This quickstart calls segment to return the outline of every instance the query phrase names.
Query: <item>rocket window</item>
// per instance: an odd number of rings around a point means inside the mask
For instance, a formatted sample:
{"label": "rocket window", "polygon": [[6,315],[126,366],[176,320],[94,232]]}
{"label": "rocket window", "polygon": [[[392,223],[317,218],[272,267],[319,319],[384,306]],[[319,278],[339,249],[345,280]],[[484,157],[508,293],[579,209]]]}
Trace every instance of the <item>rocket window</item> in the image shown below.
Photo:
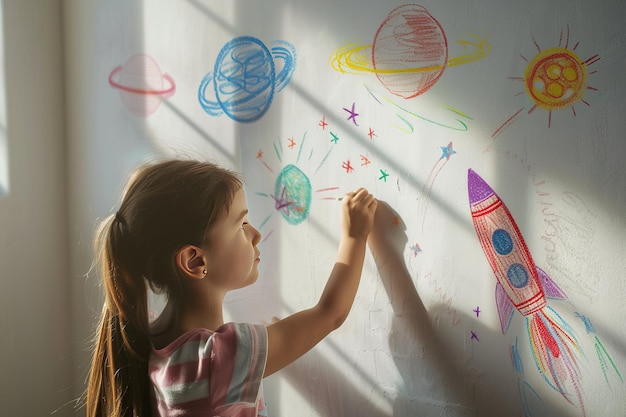
{"label": "rocket window", "polygon": [[508,255],[513,249],[513,241],[509,233],[503,229],[496,229],[492,234],[492,243],[494,248],[498,254],[503,255]]}
{"label": "rocket window", "polygon": [[528,272],[526,268],[522,265],[518,263],[514,263],[509,266],[507,273],[507,278],[512,286],[519,289],[525,287],[528,283]]}

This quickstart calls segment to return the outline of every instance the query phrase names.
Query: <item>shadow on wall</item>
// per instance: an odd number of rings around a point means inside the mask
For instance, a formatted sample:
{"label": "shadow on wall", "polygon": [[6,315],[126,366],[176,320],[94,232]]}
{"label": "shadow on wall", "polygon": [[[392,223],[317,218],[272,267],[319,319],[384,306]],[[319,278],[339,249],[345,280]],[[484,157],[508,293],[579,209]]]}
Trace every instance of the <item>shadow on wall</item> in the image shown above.
{"label": "shadow on wall", "polygon": [[[477,342],[464,335],[465,344],[459,357],[459,347],[446,338],[449,328],[438,327],[437,318],[448,313],[449,307],[442,304],[434,306],[427,311],[419,295],[404,261],[403,252],[408,238],[402,228],[386,228],[387,220],[399,216],[390,206],[380,200],[376,223],[369,242],[379,274],[393,310],[393,319],[389,333],[389,348],[403,385],[391,392],[366,376],[362,375],[378,398],[393,395],[392,411],[374,403],[374,395],[368,395],[344,374],[337,370],[327,358],[315,349],[282,371],[289,384],[306,397],[310,396],[311,384],[326,387],[316,392],[315,401],[311,401],[311,406],[319,415],[366,416],[379,417],[388,416],[401,417],[417,415],[463,417],[493,415],[535,415],[572,416],[579,415],[579,410],[569,404],[540,397],[516,367],[514,358],[517,347],[500,342],[495,346],[483,345],[479,353],[488,358],[490,350],[502,350],[501,355],[512,357],[511,366],[505,369],[491,370],[489,374],[471,368],[471,357]],[[459,314],[460,323],[471,323],[472,329],[483,341],[502,340],[501,334],[468,316]],[[510,333],[524,336],[525,329],[519,319],[510,329]]]}
{"label": "shadow on wall", "polygon": [[[446,415],[463,416],[472,415],[473,401],[465,386],[466,372],[453,359],[453,352],[437,333],[408,271],[403,255],[408,240],[403,227],[385,228],[392,220],[401,218],[387,203],[380,201],[374,228],[368,242],[374,258],[377,269],[393,310],[393,319],[389,336],[390,348],[395,363],[404,383],[403,394],[395,400],[393,416],[416,415]],[[430,392],[438,392],[431,399],[424,396]]]}
{"label": "shadow on wall", "polygon": [[[474,405],[465,384],[465,370],[457,366],[449,357],[450,352],[433,328],[426,310],[419,296],[404,262],[402,253],[407,240],[403,230],[394,227],[391,232],[384,226],[399,215],[381,200],[376,215],[375,227],[368,242],[383,284],[393,308],[394,318],[389,334],[390,350],[404,384],[395,394],[369,378],[368,383],[379,397],[394,395],[391,412],[372,402],[372,398],[356,387],[355,382],[339,371],[316,349],[285,369],[282,373],[291,385],[305,396],[309,395],[312,379],[316,385],[322,384],[326,387],[318,393],[312,406],[319,415],[365,415],[375,417],[421,415],[440,415],[467,416],[474,415]],[[424,398],[424,386],[431,386],[438,390],[445,387],[442,399]],[[410,352],[423,350],[424,354],[416,356]]]}
{"label": "shadow on wall", "polygon": [[[382,282],[394,313],[390,334],[390,346],[394,360],[404,382],[405,396],[397,399],[394,405],[394,416],[408,415],[417,412],[427,415],[439,415],[445,411],[446,415],[469,415],[473,405],[465,386],[465,371],[455,363],[450,346],[445,343],[437,333],[408,271],[403,255],[408,239],[403,227],[389,228],[385,227],[392,219],[401,217],[389,205],[381,201],[377,210],[375,226],[370,237],[369,244]],[[432,387],[431,391],[440,391],[439,398],[423,398],[429,391],[423,387]],[[422,355],[415,356],[410,352],[423,349]]]}

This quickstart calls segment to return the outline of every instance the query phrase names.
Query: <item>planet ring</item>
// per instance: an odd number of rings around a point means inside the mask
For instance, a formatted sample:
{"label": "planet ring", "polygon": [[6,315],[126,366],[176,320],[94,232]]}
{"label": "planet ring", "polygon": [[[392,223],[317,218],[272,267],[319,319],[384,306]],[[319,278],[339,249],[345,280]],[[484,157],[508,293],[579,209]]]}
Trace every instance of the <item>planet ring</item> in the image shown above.
{"label": "planet ring", "polygon": [[157,90],[142,88],[137,88],[125,86],[118,83],[114,78],[116,78],[122,69],[122,66],[116,66],[111,72],[108,79],[110,85],[116,88],[127,92],[140,94],[155,95],[162,95],[166,96],[172,94],[176,88],[174,80],[170,75],[166,73],[162,73],[162,77],[170,84],[169,88],[162,90]]}
{"label": "planet ring", "polygon": [[[441,70],[445,65],[433,65],[415,68],[398,68],[378,69],[373,67],[370,55],[367,51],[373,47],[370,45],[357,46],[359,45],[350,44],[336,51],[331,58],[331,63],[333,68],[338,71],[344,73],[348,70],[352,72],[367,72],[379,74],[391,74],[414,73]],[[475,47],[466,54],[450,58],[446,66],[456,66],[467,63],[476,61],[488,55],[491,51],[491,46],[486,37],[473,35],[477,41],[470,41],[458,40],[457,43],[461,44],[466,49],[468,45]]]}

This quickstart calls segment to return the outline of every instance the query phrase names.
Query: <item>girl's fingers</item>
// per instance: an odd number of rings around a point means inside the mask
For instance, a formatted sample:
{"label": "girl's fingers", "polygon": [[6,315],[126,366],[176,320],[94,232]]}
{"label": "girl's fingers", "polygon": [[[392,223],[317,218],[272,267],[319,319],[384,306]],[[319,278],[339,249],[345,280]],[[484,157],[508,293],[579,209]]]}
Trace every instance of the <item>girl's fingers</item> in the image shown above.
{"label": "girl's fingers", "polygon": [[366,203],[367,207],[369,207],[374,203],[376,202],[376,198],[371,194],[369,194],[366,198]]}
{"label": "girl's fingers", "polygon": [[359,188],[352,192],[353,199],[362,198],[363,193],[367,193],[367,191],[365,188],[361,187],[359,187]]}
{"label": "girl's fingers", "polygon": [[365,188],[361,187],[358,188],[358,189],[353,192],[353,199],[356,200],[360,200],[364,198],[368,195],[369,195],[367,190]]}
{"label": "girl's fingers", "polygon": [[367,207],[369,207],[375,199],[373,195],[368,192],[368,190],[362,187],[358,187],[355,191],[346,193],[346,197],[354,203],[363,203]]}

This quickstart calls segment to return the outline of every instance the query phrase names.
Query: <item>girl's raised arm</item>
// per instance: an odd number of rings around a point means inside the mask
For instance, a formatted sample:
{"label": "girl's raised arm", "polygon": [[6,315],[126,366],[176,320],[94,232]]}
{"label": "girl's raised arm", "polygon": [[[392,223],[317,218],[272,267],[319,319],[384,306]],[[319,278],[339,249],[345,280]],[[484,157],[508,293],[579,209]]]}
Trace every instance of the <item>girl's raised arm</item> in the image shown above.
{"label": "girl's raised arm", "polygon": [[378,202],[366,189],[360,188],[353,192],[347,193],[342,202],[342,233],[337,254],[337,258],[326,285],[317,305],[309,309],[301,311],[268,326],[268,357],[264,376],[268,376],[286,366],[305,353],[344,322],[352,306],[357,291],[364,262],[367,238],[372,228],[374,216]]}

